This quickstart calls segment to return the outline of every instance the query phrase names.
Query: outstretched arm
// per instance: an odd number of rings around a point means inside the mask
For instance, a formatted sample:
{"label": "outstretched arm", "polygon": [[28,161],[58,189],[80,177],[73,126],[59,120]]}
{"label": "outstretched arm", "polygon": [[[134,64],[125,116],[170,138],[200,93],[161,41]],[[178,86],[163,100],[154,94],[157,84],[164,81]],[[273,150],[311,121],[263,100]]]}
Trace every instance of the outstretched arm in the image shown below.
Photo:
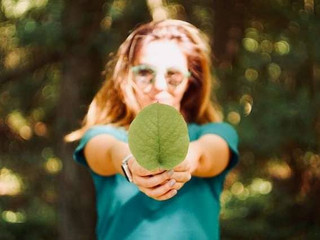
{"label": "outstretched arm", "polygon": [[[206,134],[197,140],[190,143],[188,153],[186,159],[180,164],[174,168],[175,174],[174,172],[173,178],[178,178],[180,175],[185,174],[189,175],[189,180],[191,176],[204,177],[211,177],[215,176],[219,174],[227,167],[230,157],[230,151],[228,146],[225,140],[218,135],[210,134]],[[180,182],[180,189],[185,182]]]}
{"label": "outstretched arm", "polygon": [[107,134],[102,134],[94,137],[87,143],[84,149],[84,154],[88,163],[89,167],[96,173],[100,175],[106,176],[110,176],[118,173],[122,173],[121,168],[121,161],[125,156],[129,154],[129,150],[128,145],[123,142],[119,141],[112,136]]}
{"label": "outstretched arm", "polygon": [[230,150],[225,140],[218,135],[210,134],[206,134],[199,139],[195,143],[196,147],[195,148],[199,153],[199,157],[197,167],[193,170],[192,175],[200,177],[211,177],[215,176],[219,174],[227,167],[230,157]]}
{"label": "outstretched arm", "polygon": [[[184,184],[191,179],[191,175],[201,177],[211,177],[217,175],[223,171],[228,164],[230,156],[230,150],[225,140],[218,136],[213,134],[206,134],[199,139],[190,143],[187,158],[172,171],[165,171],[161,170],[155,171],[149,171],[141,167],[133,157],[129,161],[129,168],[132,173],[133,180],[140,190],[148,196],[157,200],[165,200],[173,197]],[[99,175],[110,176],[118,173],[123,174],[121,167],[122,159],[130,153],[128,144],[116,139],[112,135],[102,134],[91,139],[87,144],[84,150],[84,154],[91,169]]]}
{"label": "outstretched arm", "polygon": [[[94,137],[87,143],[84,152],[87,161],[90,168],[99,175],[110,176],[118,173],[123,174],[121,167],[122,159],[131,153],[127,144],[114,138],[112,135],[102,134]],[[132,157],[129,161],[129,168],[132,174],[133,181],[141,191],[148,196],[157,200],[165,200],[174,196],[177,192],[176,180],[172,178],[173,171],[167,171],[161,170],[153,171],[149,171],[140,166],[136,160]],[[185,183],[186,179],[179,177],[179,181],[182,179]],[[187,174],[181,174],[185,176]]]}

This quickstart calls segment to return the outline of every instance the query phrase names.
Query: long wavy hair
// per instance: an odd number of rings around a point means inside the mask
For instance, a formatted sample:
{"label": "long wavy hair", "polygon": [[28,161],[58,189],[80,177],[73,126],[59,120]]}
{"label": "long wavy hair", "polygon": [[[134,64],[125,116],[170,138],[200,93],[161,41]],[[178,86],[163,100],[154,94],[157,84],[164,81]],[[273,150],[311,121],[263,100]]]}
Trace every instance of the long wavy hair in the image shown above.
{"label": "long wavy hair", "polygon": [[187,58],[188,68],[191,74],[189,78],[190,83],[181,101],[180,111],[188,123],[204,124],[204,123],[221,121],[221,117],[220,108],[215,99],[211,94],[212,90],[212,86],[215,82],[211,72],[211,50],[209,45],[207,36],[194,26],[189,23],[179,20],[174,20],[170,19],[157,22],[153,21],[142,25],[135,29],[120,46],[118,52],[111,62],[111,72],[107,70],[106,79],[101,89],[98,91],[90,105],[87,113],[83,121],[81,128],[65,136],[67,141],[73,141],[81,138],[85,131],[95,125],[111,124],[115,126],[123,127],[127,128],[141,109],[135,97],[135,90],[130,82],[132,77],[129,69],[134,65],[141,48],[152,41],[161,40],[175,41]]}

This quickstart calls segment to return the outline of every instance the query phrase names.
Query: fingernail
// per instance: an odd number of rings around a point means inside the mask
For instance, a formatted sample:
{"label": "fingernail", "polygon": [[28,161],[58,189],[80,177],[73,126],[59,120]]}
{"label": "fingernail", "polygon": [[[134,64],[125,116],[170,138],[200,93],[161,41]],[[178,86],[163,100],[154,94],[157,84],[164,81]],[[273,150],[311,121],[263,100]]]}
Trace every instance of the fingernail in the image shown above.
{"label": "fingernail", "polygon": [[172,176],[174,172],[174,170],[171,170],[167,171],[168,176]]}
{"label": "fingernail", "polygon": [[173,190],[172,192],[172,196],[175,196],[177,194],[177,190]]}
{"label": "fingernail", "polygon": [[175,179],[171,179],[169,182],[169,186],[172,187],[176,182],[176,180]]}

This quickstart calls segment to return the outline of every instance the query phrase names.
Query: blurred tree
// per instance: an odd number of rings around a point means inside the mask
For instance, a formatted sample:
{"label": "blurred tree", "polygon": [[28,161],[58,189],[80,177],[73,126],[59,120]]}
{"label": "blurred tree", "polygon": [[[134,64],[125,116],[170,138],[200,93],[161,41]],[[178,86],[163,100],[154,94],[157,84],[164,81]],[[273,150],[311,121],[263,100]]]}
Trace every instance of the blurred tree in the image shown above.
{"label": "blurred tree", "polygon": [[[1,23],[1,60],[1,105],[0,109],[1,117],[0,124],[1,128],[0,191],[1,198],[0,239],[58,239],[94,239],[95,212],[92,182],[88,171],[73,162],[72,155],[75,144],[65,144],[62,139],[64,135],[80,126],[80,122],[94,93],[103,80],[103,63],[109,59],[108,55],[137,23],[143,21],[149,17],[145,1],[134,1],[135,5],[139,11],[134,11],[131,7],[132,2],[118,1],[44,1],[25,3],[7,0],[2,2]],[[8,182],[13,179],[17,192],[10,192]],[[5,186],[3,191],[1,186]]]}
{"label": "blurred tree", "polygon": [[65,144],[62,140],[65,134],[69,131],[78,127],[79,118],[84,115],[84,110],[81,106],[88,104],[89,98],[96,87],[101,81],[102,59],[98,49],[95,45],[95,41],[101,31],[100,26],[104,16],[103,6],[104,1],[91,1],[87,0],[77,1],[65,1],[64,9],[61,20],[64,39],[63,46],[64,49],[62,61],[61,82],[59,88],[59,94],[55,132],[55,138],[59,140],[56,145],[58,156],[62,159],[63,167],[59,181],[59,218],[58,225],[60,240],[75,239],[83,240],[95,238],[94,226],[95,220],[93,186],[87,171],[83,168],[75,164],[72,160],[72,156],[75,146],[74,144]]}
{"label": "blurred tree", "polygon": [[[319,75],[318,71],[320,52],[314,39],[320,38],[319,23],[319,12],[309,12],[301,1],[252,1],[246,5],[245,31],[241,42],[242,46],[231,71],[227,72],[222,69],[218,69],[218,75],[223,82],[227,79],[232,79],[233,83],[238,88],[232,98],[239,102],[231,102],[228,90],[221,89],[222,99],[228,102],[225,109],[227,120],[238,126],[241,139],[241,148],[242,156],[237,179],[226,194],[222,226],[222,232],[225,239],[317,239],[320,233],[319,224],[319,210],[316,206],[316,201],[319,197],[320,189],[316,180],[319,176],[319,138],[319,114],[320,98],[314,93],[319,91]],[[319,9],[319,3],[316,4],[315,9]],[[226,86],[222,83],[221,88]],[[231,85],[226,88],[232,89]]]}
{"label": "blurred tree", "polygon": [[[117,34],[121,35],[125,35],[133,26],[128,27],[128,23],[143,21],[145,19],[140,19],[139,12],[133,12],[129,2],[119,1],[95,1],[94,4],[90,0],[82,1],[79,5],[79,1],[70,1],[66,2],[65,9],[62,20],[63,28],[65,35],[65,50],[62,65],[62,81],[60,87],[60,95],[58,103],[57,121],[56,125],[57,129],[57,139],[62,139],[66,133],[79,127],[79,118],[83,117],[92,98],[95,91],[102,82],[102,74],[103,67],[102,63],[105,59],[104,45],[109,44]],[[61,174],[59,196],[61,197],[60,204],[60,210],[59,227],[61,239],[94,239],[95,210],[91,179],[88,179],[88,173],[80,166],[76,166],[71,158],[76,145],[67,145],[61,141],[58,141],[57,147],[59,155],[63,162],[64,167]],[[106,26],[108,31],[102,31],[101,24],[112,24],[105,21],[115,21],[116,30],[110,26]],[[127,14],[127,18],[117,22],[117,15]],[[146,9],[145,2],[141,7],[141,1],[135,5],[142,10]],[[112,37],[108,36],[113,30],[114,32]],[[130,21],[131,18],[136,21]],[[73,216],[77,216],[76,220]]]}

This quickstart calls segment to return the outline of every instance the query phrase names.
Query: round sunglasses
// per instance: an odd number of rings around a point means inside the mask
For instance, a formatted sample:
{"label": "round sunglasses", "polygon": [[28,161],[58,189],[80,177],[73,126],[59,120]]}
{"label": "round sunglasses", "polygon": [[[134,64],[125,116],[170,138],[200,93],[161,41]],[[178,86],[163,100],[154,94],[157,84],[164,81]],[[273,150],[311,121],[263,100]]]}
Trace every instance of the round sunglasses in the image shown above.
{"label": "round sunglasses", "polygon": [[143,91],[147,93],[150,92],[154,85],[157,74],[163,74],[163,75],[165,79],[169,90],[173,90],[183,83],[191,75],[189,71],[186,71],[176,67],[171,67],[164,69],[161,70],[149,65],[144,64],[140,64],[140,65],[133,66],[131,69],[133,73],[133,79],[136,85]]}

